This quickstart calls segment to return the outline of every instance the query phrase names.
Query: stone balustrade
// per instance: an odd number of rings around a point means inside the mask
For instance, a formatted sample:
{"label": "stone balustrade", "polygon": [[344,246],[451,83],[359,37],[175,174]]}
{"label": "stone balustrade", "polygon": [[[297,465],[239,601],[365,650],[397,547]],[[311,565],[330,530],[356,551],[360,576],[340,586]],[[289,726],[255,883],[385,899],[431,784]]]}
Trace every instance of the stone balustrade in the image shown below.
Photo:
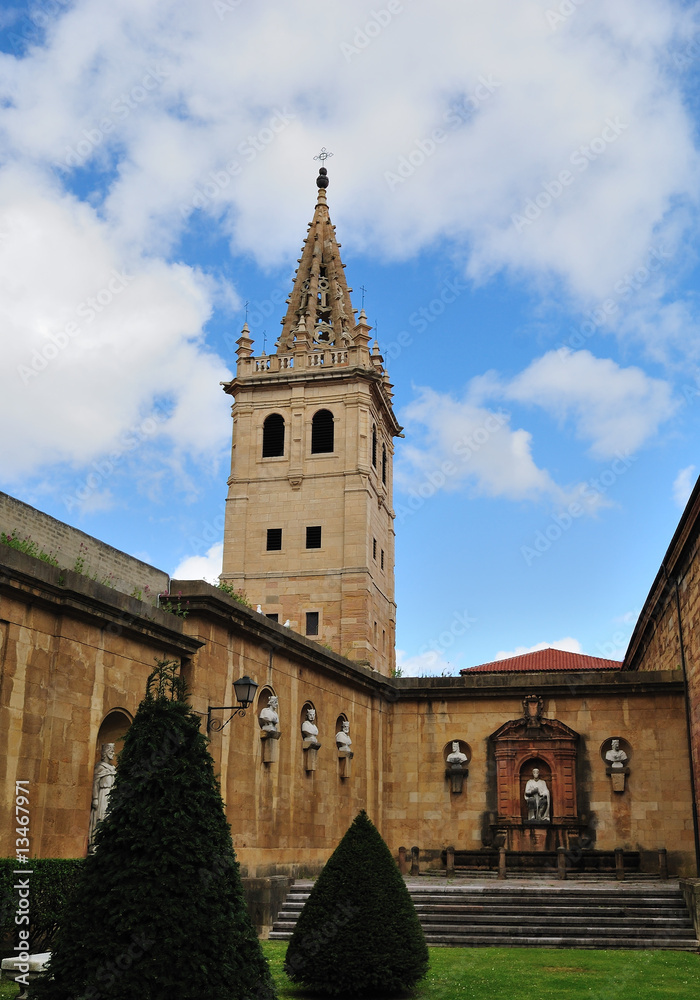
{"label": "stone balustrade", "polygon": [[[295,357],[291,355],[278,355],[274,354],[241,359],[244,367],[257,373],[272,373],[295,368]],[[326,368],[348,365],[348,350],[341,350],[330,349],[310,351],[305,355],[305,368]],[[300,358],[296,357],[296,366],[300,366]]]}

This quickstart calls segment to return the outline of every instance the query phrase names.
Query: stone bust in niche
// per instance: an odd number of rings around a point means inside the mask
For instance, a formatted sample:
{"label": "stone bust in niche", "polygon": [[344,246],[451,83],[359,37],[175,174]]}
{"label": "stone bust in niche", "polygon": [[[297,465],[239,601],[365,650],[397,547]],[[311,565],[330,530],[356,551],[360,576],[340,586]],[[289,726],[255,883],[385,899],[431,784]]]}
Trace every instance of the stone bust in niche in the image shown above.
{"label": "stone bust in niche", "polygon": [[306,719],[302,724],[301,728],[303,739],[303,745],[304,749],[313,748],[318,749],[321,745],[318,739],[318,728],[315,723],[316,717],[316,709],[310,706],[306,710]]}
{"label": "stone bust in niche", "polygon": [[467,761],[467,755],[461,751],[459,741],[452,741],[452,749],[446,760],[447,764],[454,766],[463,766]]}
{"label": "stone bust in niche", "polygon": [[351,745],[352,741],[349,735],[350,722],[346,720],[343,720],[340,731],[336,735],[336,744],[339,751],[344,751],[346,756],[352,757]]}
{"label": "stone bust in niche", "polygon": [[611,741],[611,749],[606,752],[605,757],[613,770],[622,770],[628,760],[628,756],[625,751],[620,748],[620,743],[619,739],[613,738]]}
{"label": "stone bust in niche", "polygon": [[271,695],[268,702],[267,706],[263,708],[259,715],[259,725],[263,731],[270,733],[279,731],[278,724],[279,723],[278,708],[278,697],[275,695]]}

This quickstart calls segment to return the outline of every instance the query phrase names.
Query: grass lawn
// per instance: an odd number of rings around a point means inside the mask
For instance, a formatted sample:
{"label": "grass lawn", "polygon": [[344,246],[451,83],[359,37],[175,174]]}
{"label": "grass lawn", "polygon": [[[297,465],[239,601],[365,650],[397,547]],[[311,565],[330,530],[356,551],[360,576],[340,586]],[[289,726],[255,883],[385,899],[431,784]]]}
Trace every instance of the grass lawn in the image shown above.
{"label": "grass lawn", "polygon": [[[414,1000],[561,1000],[696,1000],[700,995],[700,955],[669,951],[587,951],[583,950],[491,948],[487,949],[430,948],[430,969],[426,981],[417,990]],[[282,968],[287,945],[283,942],[264,942],[263,947],[272,969],[280,1000],[298,999],[301,995],[285,976]],[[0,983],[0,1000],[9,1000],[17,995],[18,989],[13,983]]]}
{"label": "grass lawn", "polygon": [[[559,1000],[692,1000],[700,998],[700,955],[669,951],[600,951],[549,949],[464,948],[430,948],[430,969],[426,980],[417,990],[414,1000]],[[264,942],[263,947],[270,964],[281,1000],[300,996],[282,970],[286,946],[285,942]]]}

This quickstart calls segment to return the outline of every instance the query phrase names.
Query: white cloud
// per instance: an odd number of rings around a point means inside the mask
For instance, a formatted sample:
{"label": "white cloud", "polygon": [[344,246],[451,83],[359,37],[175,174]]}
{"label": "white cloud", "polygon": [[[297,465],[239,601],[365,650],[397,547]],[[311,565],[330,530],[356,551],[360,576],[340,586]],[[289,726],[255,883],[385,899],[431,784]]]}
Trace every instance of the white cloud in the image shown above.
{"label": "white cloud", "polygon": [[633,453],[657,432],[659,425],[672,416],[678,405],[672,398],[672,390],[668,382],[648,376],[638,367],[623,368],[610,359],[597,358],[586,350],[574,351],[563,349],[551,351],[534,361],[522,372],[503,387],[503,395],[507,399],[539,406],[562,421],[572,419],[578,438],[590,442],[591,455],[599,459],[609,459],[620,453]]}
{"label": "white cloud", "polygon": [[154,432],[136,438],[157,436],[166,464],[186,455],[201,460],[218,453],[230,434],[226,398],[217,384],[229,375],[222,361],[203,346],[202,328],[210,313],[210,282],[192,268],[150,257],[122,244],[94,209],[70,195],[60,193],[34,172],[8,167],[0,171],[0,230],[8,236],[0,241],[0,335],[4,362],[0,377],[0,421],[15,432],[3,435],[0,450],[3,475],[11,482],[58,462],[77,468],[100,458],[134,452],[134,427],[143,427],[155,411],[159,417]]}
{"label": "white cloud", "polygon": [[[602,298],[664,231],[694,204],[697,167],[692,125],[680,87],[669,69],[669,52],[693,31],[692,17],[670,0],[617,0],[614,5],[584,5],[555,31],[546,19],[546,6],[499,0],[478,6],[438,0],[428,9],[409,3],[362,50],[346,50],[373,15],[362,3],[343,4],[331,18],[319,17],[319,4],[298,1],[235,5],[228,13],[178,0],[147,0],[106,9],[98,0],[80,0],[54,20],[47,49],[33,49],[23,60],[0,59],[0,87],[12,100],[3,113],[5,144],[11,156],[46,164],[61,163],[82,143],[87,162],[116,163],[105,204],[106,215],[123,235],[150,247],[166,247],[177,237],[184,210],[201,194],[203,211],[221,218],[237,245],[270,262],[297,247],[308,196],[308,155],[323,142],[336,152],[332,173],[334,207],[347,238],[401,257],[446,235],[464,246],[469,272],[477,278],[502,268],[545,279],[557,275],[577,296]],[[512,218],[538,199],[545,207],[519,231]],[[573,176],[557,195],[551,194],[563,169]],[[225,165],[236,161],[240,169],[225,179]],[[386,174],[401,178],[392,187]]]}
{"label": "white cloud", "polygon": [[[240,250],[270,265],[297,249],[309,211],[311,156],[323,143],[333,150],[330,202],[346,243],[399,259],[448,238],[458,261],[477,281],[501,269],[547,284],[554,278],[582,302],[604,298],[649,249],[671,233],[674,242],[693,226],[698,162],[690,117],[669,65],[669,51],[691,35],[692,19],[669,0],[616,0],[615,5],[583,5],[555,32],[543,6],[500,0],[474,7],[449,0],[407,5],[360,51],[343,50],[373,16],[363,3],[341,4],[331,17],[319,17],[320,5],[306,0],[236,5],[229,10],[177,0],[143,0],[106,7],[97,0],[78,0],[48,21],[45,46],[30,46],[22,58],[0,53],[3,163],[0,175],[0,249],[4,367],[0,376],[0,419],[24,415],[2,444],[3,473],[11,483],[60,461],[78,468],[115,448],[130,426],[167,398],[169,415],[161,433],[174,469],[185,455],[212,461],[229,435],[226,400],[211,388],[227,375],[222,362],[207,349],[202,332],[216,298],[235,302],[233,285],[222,288],[185,265],[170,260],[193,213],[200,212]],[[533,459],[530,433],[507,427],[469,461],[475,488],[489,496],[566,498],[567,494]],[[618,440],[639,441],[665,416],[663,391],[640,396],[630,387],[635,409],[627,424],[597,407],[595,419],[576,408],[577,431],[602,455]],[[26,385],[17,373],[74,319],[79,305],[103,290],[114,270],[134,275],[126,288]],[[566,168],[574,179],[520,231],[512,220]],[[482,406],[442,402],[457,436],[476,431],[490,415]],[[655,339],[693,345],[694,324],[679,321],[680,305]],[[69,192],[72,185],[92,188],[81,202]],[[650,406],[647,425],[639,411],[643,397]],[[653,292],[659,304],[666,265]],[[652,341],[639,314],[634,326]]]}
{"label": "white cloud", "polygon": [[610,503],[599,490],[594,494],[582,484],[557,484],[547,470],[537,465],[533,456],[533,440],[530,431],[512,427],[512,415],[503,409],[489,409],[485,404],[494,399],[537,405],[561,421],[572,420],[577,437],[590,442],[590,455],[599,459],[626,457],[642,446],[677,409],[669,383],[650,377],[637,367],[622,368],[613,361],[594,357],[589,351],[559,350],[546,353],[509,381],[501,380],[495,371],[471,379],[462,401],[428,387],[419,389],[417,398],[402,411],[401,417],[409,429],[412,442],[403,446],[396,465],[395,482],[405,492],[425,500],[439,490],[454,491],[468,485],[474,494],[517,500],[547,501],[561,507],[577,501],[589,514]]}
{"label": "white cloud", "polygon": [[396,649],[396,660],[397,668],[401,670],[401,676],[412,677],[452,676],[457,674],[459,667],[455,664],[445,659],[442,653],[434,650],[410,656],[404,651]]}
{"label": "white cloud", "polygon": [[510,414],[502,410],[494,411],[473,403],[468,390],[466,400],[460,401],[430,388],[423,388],[418,391],[418,397],[402,411],[401,418],[409,428],[411,440],[417,440],[419,444],[403,446],[395,472],[395,483],[406,491],[417,493],[421,497],[435,493],[437,489],[456,490],[468,482],[475,493],[490,496],[501,496],[512,500],[550,498],[562,501],[564,494],[547,472],[536,465],[531,455],[531,435],[523,429],[510,429]]}
{"label": "white cloud", "polygon": [[681,510],[685,507],[694,487],[696,479],[696,468],[693,464],[680,470],[673,483],[673,496],[674,502]]}
{"label": "white cloud", "polygon": [[541,642],[528,647],[520,646],[511,651],[499,651],[494,657],[494,661],[497,661],[549,648],[577,653],[582,653],[583,650],[579,641],[572,637],[566,637],[554,642]]}
{"label": "white cloud", "polygon": [[223,542],[218,542],[209,548],[204,556],[190,556],[182,561],[171,574],[171,579],[182,580],[197,580],[202,579],[214,585],[218,584],[222,568],[223,550]]}

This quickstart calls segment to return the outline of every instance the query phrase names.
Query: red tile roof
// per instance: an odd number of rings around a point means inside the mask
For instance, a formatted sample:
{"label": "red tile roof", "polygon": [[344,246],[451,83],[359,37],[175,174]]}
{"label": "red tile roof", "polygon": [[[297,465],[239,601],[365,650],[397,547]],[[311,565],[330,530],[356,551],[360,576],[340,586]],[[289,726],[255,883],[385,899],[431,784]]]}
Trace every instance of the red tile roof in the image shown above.
{"label": "red tile roof", "polygon": [[547,648],[460,670],[460,674],[470,674],[474,672],[513,672],[610,670],[619,670],[622,666],[622,662],[551,648]]}

